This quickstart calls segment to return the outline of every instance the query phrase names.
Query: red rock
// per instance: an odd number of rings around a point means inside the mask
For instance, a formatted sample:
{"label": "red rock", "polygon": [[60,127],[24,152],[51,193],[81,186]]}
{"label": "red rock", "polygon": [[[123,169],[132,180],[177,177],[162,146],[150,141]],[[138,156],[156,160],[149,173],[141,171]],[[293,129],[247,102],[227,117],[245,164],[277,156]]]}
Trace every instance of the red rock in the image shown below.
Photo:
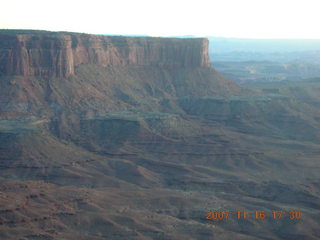
{"label": "red rock", "polygon": [[176,67],[209,67],[210,63],[208,53],[208,39],[148,38],[142,37],[141,38],[102,36],[72,33],[52,33],[48,34],[36,33],[30,33],[12,35],[0,34],[0,38],[3,42],[0,45],[0,71],[5,75],[41,76],[66,77],[74,74],[74,68],[79,65],[85,63],[95,64],[101,66],[123,66],[132,65]]}

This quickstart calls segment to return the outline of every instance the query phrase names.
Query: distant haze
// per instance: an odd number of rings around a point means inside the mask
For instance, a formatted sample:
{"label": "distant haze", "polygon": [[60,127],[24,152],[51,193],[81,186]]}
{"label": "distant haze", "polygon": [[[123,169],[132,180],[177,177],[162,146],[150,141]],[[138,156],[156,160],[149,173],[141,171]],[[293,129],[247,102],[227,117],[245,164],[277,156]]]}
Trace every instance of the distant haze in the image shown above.
{"label": "distant haze", "polygon": [[216,36],[246,38],[298,38],[311,39],[320,38],[320,32],[317,27],[320,20],[318,12],[318,0],[298,0],[294,1],[284,0],[241,0],[206,1],[202,0],[195,1],[179,0],[150,1],[145,0],[129,1],[120,0],[102,1],[97,0],[85,1],[64,1],[60,0],[52,1],[28,0],[11,0],[1,2],[0,15],[0,28],[9,29],[38,29],[58,31],[69,31],[99,34],[130,35],[169,36],[185,35],[204,36]]}
{"label": "distant haze", "polygon": [[265,52],[265,53],[272,52],[292,52],[311,51],[320,50],[320,39],[259,39],[253,39],[231,38],[226,38],[208,37],[210,41],[210,47],[213,52]]}
{"label": "distant haze", "polygon": [[210,44],[209,53],[212,62],[223,61],[231,62],[236,61],[267,61],[287,63],[294,61],[300,61],[320,64],[320,40],[314,39],[254,39],[232,38],[208,37]]}

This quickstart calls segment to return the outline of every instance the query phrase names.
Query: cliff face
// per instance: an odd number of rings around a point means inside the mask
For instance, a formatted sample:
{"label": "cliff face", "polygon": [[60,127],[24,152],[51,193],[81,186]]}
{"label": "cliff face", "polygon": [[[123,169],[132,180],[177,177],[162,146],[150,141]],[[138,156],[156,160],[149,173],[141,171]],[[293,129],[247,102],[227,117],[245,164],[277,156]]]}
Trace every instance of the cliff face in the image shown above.
{"label": "cliff face", "polygon": [[72,33],[48,33],[44,34],[38,33],[28,33],[12,34],[0,33],[0,72],[4,75],[41,76],[58,77],[67,77],[73,74],[76,66],[86,63],[94,64],[105,67],[108,66],[125,66],[129,65],[146,66],[177,67],[210,67],[210,63],[208,55],[208,39],[143,38],[119,37],[101,36]]}

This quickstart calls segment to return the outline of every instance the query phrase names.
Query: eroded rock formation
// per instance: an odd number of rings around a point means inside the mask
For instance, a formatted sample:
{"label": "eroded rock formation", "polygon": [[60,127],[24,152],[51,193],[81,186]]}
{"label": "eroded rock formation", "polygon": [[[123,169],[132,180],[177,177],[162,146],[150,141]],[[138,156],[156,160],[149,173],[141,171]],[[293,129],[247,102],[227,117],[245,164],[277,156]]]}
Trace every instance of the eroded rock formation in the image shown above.
{"label": "eroded rock formation", "polygon": [[85,63],[95,64],[101,66],[124,66],[128,65],[149,66],[184,67],[210,67],[208,52],[208,39],[186,39],[162,38],[147,38],[143,37],[139,38],[123,37],[102,36],[72,33],[43,33],[39,32],[31,33],[22,33],[18,34],[11,34],[1,33],[0,36],[1,41],[0,46],[0,72],[5,75],[41,76],[66,77],[74,74],[74,68],[79,65]]}

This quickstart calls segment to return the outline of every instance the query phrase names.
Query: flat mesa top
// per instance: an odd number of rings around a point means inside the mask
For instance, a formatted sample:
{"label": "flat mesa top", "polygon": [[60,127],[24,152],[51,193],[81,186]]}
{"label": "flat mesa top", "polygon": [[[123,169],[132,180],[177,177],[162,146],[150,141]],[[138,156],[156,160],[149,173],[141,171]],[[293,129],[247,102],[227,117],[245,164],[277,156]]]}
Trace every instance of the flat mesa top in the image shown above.
{"label": "flat mesa top", "polygon": [[43,36],[58,37],[68,35],[79,36],[83,36],[113,38],[128,38],[133,39],[131,38],[138,39],[161,39],[166,40],[187,41],[196,41],[203,40],[208,41],[208,39],[199,37],[195,38],[189,37],[185,38],[173,37],[161,37],[145,36],[141,36],[119,35],[113,35],[95,34],[81,33],[77,32],[57,31],[36,30],[20,29],[0,29],[0,35],[14,36],[19,35]]}

